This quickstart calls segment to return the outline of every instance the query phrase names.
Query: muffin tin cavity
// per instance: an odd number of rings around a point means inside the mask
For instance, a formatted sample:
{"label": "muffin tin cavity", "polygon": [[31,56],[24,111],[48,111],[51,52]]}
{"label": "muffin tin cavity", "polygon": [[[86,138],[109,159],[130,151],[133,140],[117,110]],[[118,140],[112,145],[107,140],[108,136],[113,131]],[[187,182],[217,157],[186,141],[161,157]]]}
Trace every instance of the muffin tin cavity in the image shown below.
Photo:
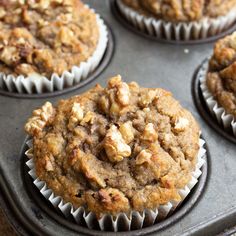
{"label": "muffin tin cavity", "polygon": [[[25,164],[28,159],[25,153],[28,149],[27,142],[30,139],[27,137],[23,145],[21,153],[21,169],[24,186],[27,190],[29,196],[39,208],[41,212],[42,211],[54,220],[58,222],[59,224],[64,226],[79,233],[89,235],[102,235],[105,233],[99,230],[99,226],[94,225],[92,229],[88,229],[85,222],[83,222],[79,225],[71,218],[66,218],[60,211],[56,211],[54,207],[46,200],[33,183],[32,179],[28,173],[29,169]],[[197,183],[191,191],[191,192],[184,201],[179,208],[174,213],[169,215],[166,219],[151,226],[138,230],[134,230],[136,226],[131,227],[131,231],[122,232],[114,233],[109,231],[109,227],[107,229],[109,232],[109,235],[130,235],[142,233],[144,235],[162,230],[164,228],[176,222],[187,214],[193,207],[200,198],[204,192],[204,190],[207,180],[209,170],[210,154],[206,143],[203,147],[206,149],[206,153],[204,157],[206,163],[201,167],[202,174],[199,178]]]}
{"label": "muffin tin cavity", "polygon": [[32,89],[33,92],[30,94],[25,91],[21,92],[23,93],[18,93],[16,89],[12,92],[8,91],[7,87],[3,84],[2,88],[0,88],[0,94],[7,96],[15,97],[20,98],[39,98],[52,97],[62,95],[62,94],[71,92],[80,88],[94,80],[104,71],[109,64],[112,58],[115,44],[114,41],[114,37],[110,27],[106,24],[108,23],[106,21],[105,23],[107,27],[108,38],[107,47],[105,52],[100,62],[93,72],[92,72],[86,77],[87,78],[82,80],[78,83],[71,86],[69,85],[65,88],[61,90],[56,90],[52,92],[47,92],[46,88],[43,88],[43,93],[38,94],[34,92],[36,92],[36,88],[34,86]]}
{"label": "muffin tin cavity", "polygon": [[[152,40],[165,43],[189,45],[190,44],[198,44],[207,43],[215,41],[236,30],[236,22],[232,24],[223,31],[219,33],[215,34],[210,34],[201,38],[193,39],[194,38],[187,39],[183,39],[187,37],[185,36],[187,35],[183,34],[182,29],[181,30],[177,29],[179,35],[176,39],[176,30],[165,33],[168,32],[162,28],[164,27],[160,27],[160,32],[156,33],[155,32],[151,26],[151,22],[148,22],[149,27],[144,27],[146,26],[141,23],[141,18],[139,17],[138,16],[137,20],[131,18],[129,22],[122,13],[118,6],[117,1],[118,0],[111,0],[110,2],[110,6],[113,13],[113,14],[118,21],[129,30],[139,35]],[[168,23],[166,23],[166,29],[170,28],[169,27]],[[135,14],[131,14],[132,17]]]}
{"label": "muffin tin cavity", "polygon": [[231,128],[225,129],[223,125],[223,124],[218,123],[217,118],[211,114],[211,113],[207,105],[202,93],[202,89],[200,87],[200,75],[203,71],[205,68],[206,64],[208,61],[208,59],[205,59],[202,63],[196,70],[193,77],[192,82],[192,94],[195,105],[203,119],[207,122],[207,124],[222,136],[232,142],[236,144],[236,137],[235,137]]}

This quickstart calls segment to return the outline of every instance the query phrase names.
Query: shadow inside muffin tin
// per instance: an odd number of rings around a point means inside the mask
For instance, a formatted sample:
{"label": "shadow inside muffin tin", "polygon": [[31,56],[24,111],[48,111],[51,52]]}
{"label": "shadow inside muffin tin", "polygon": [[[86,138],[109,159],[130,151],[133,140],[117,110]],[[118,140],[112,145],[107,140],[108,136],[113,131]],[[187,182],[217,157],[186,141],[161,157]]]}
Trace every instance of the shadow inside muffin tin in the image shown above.
{"label": "shadow inside muffin tin", "polygon": [[236,22],[229,27],[229,28],[222,32],[216,35],[207,37],[207,38],[202,39],[190,40],[170,40],[162,38],[159,38],[155,36],[149,35],[148,32],[144,32],[135,27],[134,25],[125,19],[125,18],[122,14],[117,5],[116,0],[110,0],[110,7],[113,14],[118,21],[124,26],[131,31],[139,35],[149,39],[157,41],[157,42],[174,44],[183,45],[187,45],[200,44],[213,42],[229,34],[230,34],[236,30]]}
{"label": "shadow inside muffin tin", "polygon": [[[33,179],[31,177],[28,173],[29,169],[25,164],[28,159],[25,154],[27,147],[26,142],[29,138],[26,138],[21,151],[21,175],[23,179],[24,187],[26,189],[29,196],[36,204],[39,208],[59,224],[69,229],[85,235],[99,236],[106,235],[130,236],[133,235],[145,235],[156,232],[162,230],[181,219],[184,216],[190,211],[203,194],[207,183],[207,179],[210,171],[210,155],[209,150],[207,144],[203,145],[206,150],[205,163],[201,169],[202,173],[198,180],[198,183],[194,187],[181,205],[174,213],[166,218],[166,219],[151,226],[137,230],[135,230],[120,232],[103,231],[92,229],[88,229],[85,224],[81,225],[76,224],[76,223],[72,217],[69,219],[65,218],[63,214],[58,210],[56,210],[48,200],[46,200],[37,188],[33,183]],[[43,234],[43,227],[37,227],[38,232]],[[40,210],[37,215],[41,216]]]}
{"label": "shadow inside muffin tin", "polygon": [[198,80],[198,76],[197,76],[199,71],[202,66],[208,59],[205,59],[202,63],[196,70],[194,73],[192,81],[192,95],[194,102],[195,105],[200,114],[207,123],[208,125],[225,138],[232,142],[236,144],[236,138],[233,133],[232,130],[225,130],[223,126],[224,125],[219,124],[216,118],[212,115],[211,115],[210,111],[207,106],[202,94],[202,92],[200,86],[200,81]]}
{"label": "shadow inside muffin tin", "polygon": [[58,90],[53,92],[47,92],[39,94],[31,94],[23,93],[11,92],[6,90],[0,89],[0,95],[2,95],[19,98],[41,98],[52,97],[60,95],[71,92],[80,88],[84,86],[98,77],[105,69],[109,64],[112,58],[114,50],[115,45],[114,36],[111,29],[107,23],[108,22],[105,22],[108,32],[108,42],[106,50],[102,59],[98,66],[96,67],[94,71],[89,74],[88,77],[83,80],[77,84],[74,85],[69,87],[62,90]]}

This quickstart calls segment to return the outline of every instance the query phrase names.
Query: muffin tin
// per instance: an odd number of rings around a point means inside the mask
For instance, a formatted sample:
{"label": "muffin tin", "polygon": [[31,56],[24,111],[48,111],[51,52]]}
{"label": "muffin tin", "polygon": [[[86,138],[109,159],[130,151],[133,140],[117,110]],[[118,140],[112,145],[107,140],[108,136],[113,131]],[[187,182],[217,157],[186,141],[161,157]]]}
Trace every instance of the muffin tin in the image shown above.
{"label": "muffin tin", "polygon": [[[103,1],[88,0],[85,2],[89,4],[110,24],[115,40],[115,52],[109,66],[93,81],[73,91],[50,98],[53,103],[57,101],[83,92],[98,83],[105,85],[107,78],[116,74],[121,74],[124,80],[129,82],[134,80],[144,87],[160,87],[172,91],[175,98],[179,100],[183,106],[191,111],[201,126],[203,136],[206,141],[208,149],[207,156],[207,165],[202,169],[203,173],[199,182],[180,209],[164,221],[151,227],[128,233],[132,235],[155,234],[158,230],[161,235],[213,235],[234,226],[236,221],[236,188],[235,173],[236,161],[235,157],[236,149],[235,144],[229,141],[209,127],[202,118],[195,107],[191,92],[193,91],[191,85],[194,72],[204,59],[212,53],[213,43],[190,45],[182,45],[162,44],[137,35],[123,27],[112,14],[109,0]],[[35,99],[4,96],[0,94],[0,128],[1,132],[0,139],[0,188],[1,192],[0,199],[1,206],[18,232],[24,235],[76,235],[111,235],[110,232],[99,232],[80,227],[64,218],[49,205],[40,195],[34,187],[30,178],[26,173],[24,162],[25,135],[23,127],[32,110],[42,105],[49,98],[39,97]],[[117,235],[127,235],[127,232],[122,232]]]}

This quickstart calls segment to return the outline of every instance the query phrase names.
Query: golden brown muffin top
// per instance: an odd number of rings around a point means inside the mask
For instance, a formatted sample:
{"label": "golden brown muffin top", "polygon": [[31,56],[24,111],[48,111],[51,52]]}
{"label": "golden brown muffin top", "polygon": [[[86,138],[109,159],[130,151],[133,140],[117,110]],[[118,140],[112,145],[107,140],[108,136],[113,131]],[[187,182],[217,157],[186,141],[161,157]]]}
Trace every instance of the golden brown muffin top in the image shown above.
{"label": "golden brown muffin top", "polygon": [[214,48],[214,52],[212,57],[209,63],[209,71],[207,77],[207,85],[210,91],[221,106],[223,106],[227,113],[232,114],[236,119],[236,32],[231,35],[227,36],[216,43]]}
{"label": "golden brown muffin top", "polygon": [[99,32],[96,20],[96,15],[90,10],[79,0],[42,0],[36,1],[24,0],[20,1],[10,0],[5,0],[0,2],[0,71],[7,74],[22,75],[26,76],[33,73],[38,73],[49,78],[54,73],[61,75],[64,71],[68,71],[75,65],[79,66],[80,63],[87,60],[91,56],[95,50],[98,42]]}
{"label": "golden brown muffin top", "polygon": [[212,17],[216,17],[225,15],[234,7],[236,7],[236,0],[122,0],[125,4],[136,10],[140,11],[142,13],[146,14],[150,14],[157,18],[175,22],[186,21],[195,21],[199,20],[205,16]]}
{"label": "golden brown muffin top", "polygon": [[84,206],[89,210],[95,212],[98,217],[106,213],[115,215],[121,212],[128,213],[132,210],[142,211],[147,208],[153,209],[172,200],[180,201],[180,197],[178,191],[187,185],[195,168],[199,146],[199,129],[197,123],[189,112],[181,107],[179,103],[172,97],[171,93],[159,88],[155,89],[143,88],[134,82],[128,84],[122,81],[120,75],[110,79],[105,89],[98,85],[84,94],[60,101],[55,108],[49,101],[39,109],[35,110],[25,126],[25,130],[33,139],[33,153],[37,176],[47,184],[57,195],[62,196],[65,201],[73,203],[75,207]]}

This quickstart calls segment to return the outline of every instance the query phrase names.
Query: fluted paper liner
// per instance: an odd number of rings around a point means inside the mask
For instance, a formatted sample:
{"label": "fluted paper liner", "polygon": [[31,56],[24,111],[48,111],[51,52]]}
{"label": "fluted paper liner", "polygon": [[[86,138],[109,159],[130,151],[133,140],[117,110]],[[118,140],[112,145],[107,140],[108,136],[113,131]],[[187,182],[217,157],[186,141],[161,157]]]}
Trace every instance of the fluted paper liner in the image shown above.
{"label": "fluted paper liner", "polygon": [[[50,79],[37,73],[31,74],[27,77],[20,75],[16,77],[13,75],[7,75],[1,72],[0,75],[0,89],[5,90],[12,92],[22,93],[33,94],[33,93],[40,94],[44,92],[51,92],[61,90],[65,88],[70,87],[77,84],[81,81],[86,79],[90,73],[94,71],[94,69],[98,66],[102,59],[106,49],[108,40],[108,35],[107,28],[102,20],[98,14],[96,14],[96,17],[99,30],[99,38],[98,42],[97,47],[92,56],[85,62],[81,62],[79,66],[74,65],[70,71],[64,71],[60,77],[57,73],[52,74]],[[89,9],[93,12],[95,10]]]}
{"label": "fluted paper liner", "polygon": [[54,207],[62,212],[66,218],[73,216],[74,220],[80,225],[84,221],[89,229],[94,229],[95,225],[98,225],[101,231],[107,230],[116,232],[119,231],[128,231],[132,229],[140,229],[144,226],[148,226],[152,225],[157,222],[164,219],[176,209],[183,201],[190,192],[193,187],[197,184],[199,178],[202,173],[200,169],[204,165],[205,161],[204,158],[206,151],[204,148],[205,141],[199,138],[199,144],[200,148],[198,154],[196,168],[194,172],[192,172],[192,177],[189,183],[184,188],[179,190],[179,193],[181,197],[181,201],[179,202],[172,201],[160,206],[154,210],[147,209],[142,212],[132,211],[129,216],[122,212],[116,216],[118,217],[113,217],[108,214],[102,216],[104,217],[97,219],[94,213],[86,210],[82,207],[74,208],[71,203],[67,203],[63,201],[62,197],[55,195],[52,190],[48,188],[46,183],[40,180],[36,175],[34,163],[33,158],[33,147],[32,140],[27,141],[27,145],[29,148],[25,153],[29,159],[26,163],[30,170],[28,173],[33,178],[33,182],[35,186],[39,189],[41,193],[45,198],[51,202]]}
{"label": "fluted paper liner", "polygon": [[175,23],[166,21],[152,17],[146,16],[125,5],[121,0],[116,0],[119,9],[126,19],[134,25],[138,29],[149,34],[149,35],[154,36],[160,39],[174,40],[178,41],[183,39],[185,41],[195,39],[193,40],[202,39],[216,35],[222,32],[231,26],[236,19],[236,8],[232,9],[227,15],[214,18],[205,17],[199,21],[185,22],[181,22]]}
{"label": "fluted paper liner", "polygon": [[203,97],[212,115],[217,119],[218,123],[222,125],[225,130],[231,130],[233,133],[236,138],[236,120],[235,120],[233,115],[227,113],[224,108],[220,106],[209,90],[207,86],[206,81],[208,70],[208,66],[209,62],[207,59],[202,65],[197,75],[197,78],[200,82],[200,86]]}

